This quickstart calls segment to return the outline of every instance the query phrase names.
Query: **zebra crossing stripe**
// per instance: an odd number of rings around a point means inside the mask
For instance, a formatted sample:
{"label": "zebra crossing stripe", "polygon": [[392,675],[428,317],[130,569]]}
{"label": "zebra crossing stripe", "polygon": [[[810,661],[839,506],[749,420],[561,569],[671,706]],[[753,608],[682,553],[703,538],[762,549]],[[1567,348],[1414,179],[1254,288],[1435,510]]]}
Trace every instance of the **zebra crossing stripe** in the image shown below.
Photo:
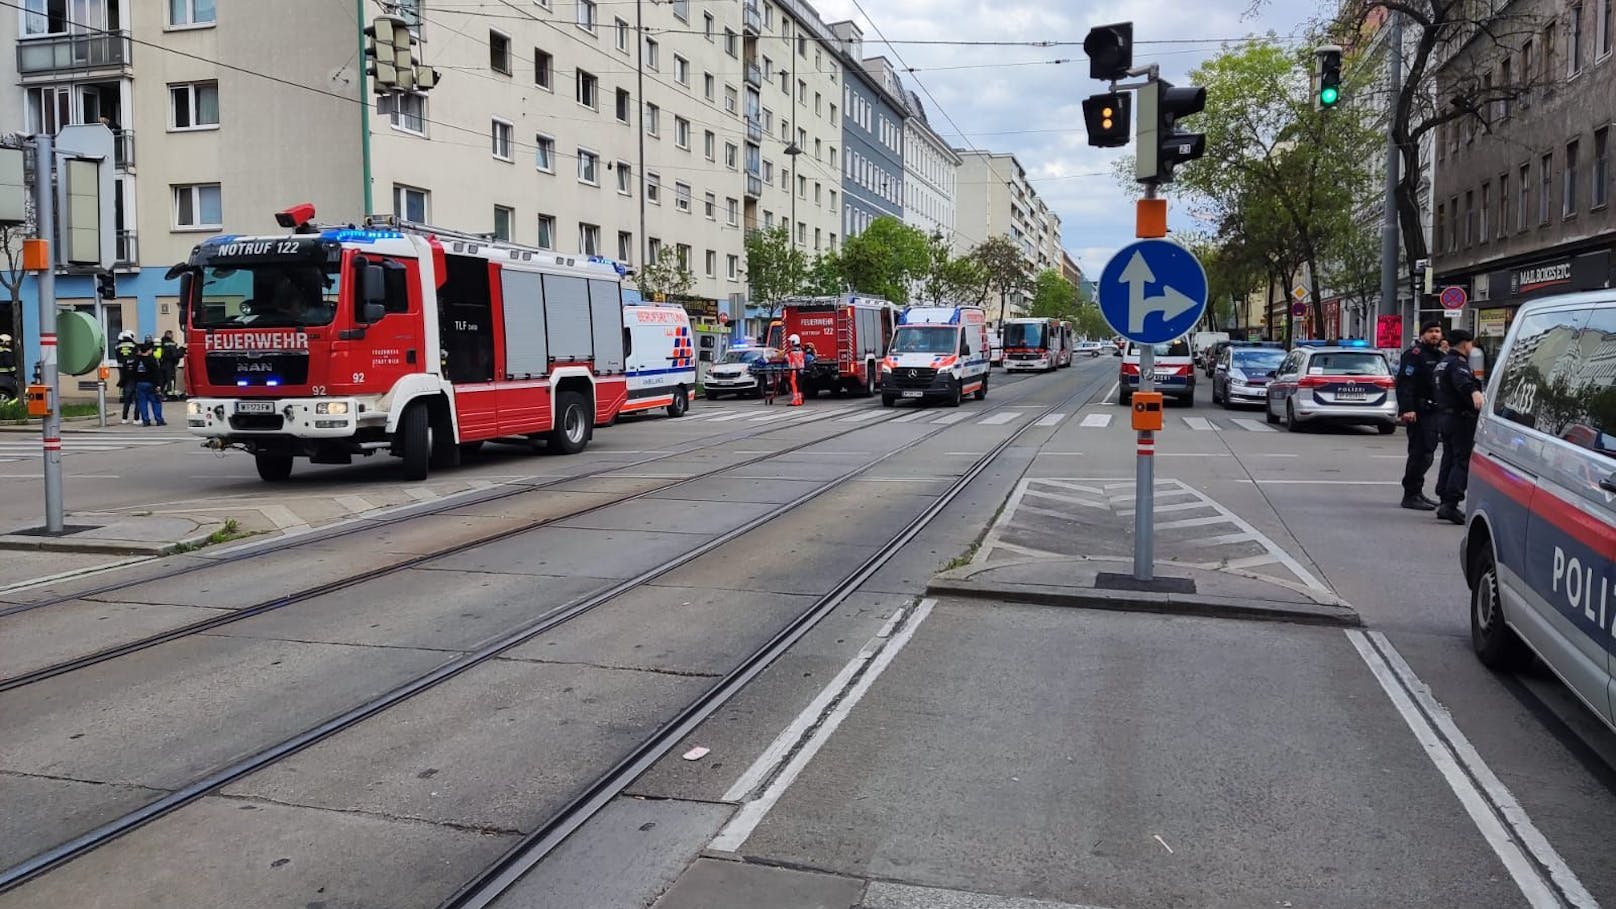
{"label": "zebra crossing stripe", "polygon": [[945,414],[931,421],[934,425],[951,425],[965,419],[970,414],[963,412],[956,412]]}
{"label": "zebra crossing stripe", "polygon": [[1221,428],[1208,419],[1203,417],[1183,417],[1183,421],[1190,429],[1198,431],[1221,431]]}
{"label": "zebra crossing stripe", "polygon": [[881,412],[876,410],[869,410],[838,418],[835,422],[842,423],[857,423],[866,421],[880,416]]}
{"label": "zebra crossing stripe", "polygon": [[1264,423],[1249,419],[1242,419],[1236,418],[1231,421],[1245,430],[1256,432],[1275,432],[1274,428]]}
{"label": "zebra crossing stripe", "polygon": [[1014,411],[1001,411],[978,421],[979,425],[1001,425],[1010,422],[1021,415]]}
{"label": "zebra crossing stripe", "polygon": [[1049,427],[1057,425],[1067,417],[1067,414],[1061,413],[1053,413],[1040,418],[1035,425],[1039,427]]}
{"label": "zebra crossing stripe", "polygon": [[925,416],[929,415],[927,411],[918,409],[910,413],[887,422],[892,423],[905,423],[915,421]]}
{"label": "zebra crossing stripe", "polygon": [[1085,416],[1081,422],[1081,426],[1087,428],[1104,428],[1110,425],[1114,415],[1107,413],[1093,413]]}

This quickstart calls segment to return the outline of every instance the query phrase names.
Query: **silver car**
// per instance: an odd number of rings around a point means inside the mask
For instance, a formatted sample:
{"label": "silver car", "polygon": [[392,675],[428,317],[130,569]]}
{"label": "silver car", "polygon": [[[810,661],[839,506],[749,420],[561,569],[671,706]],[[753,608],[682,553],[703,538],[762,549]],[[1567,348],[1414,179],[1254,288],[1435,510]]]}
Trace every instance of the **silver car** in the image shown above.
{"label": "silver car", "polygon": [[1382,435],[1394,433],[1398,424],[1392,371],[1386,357],[1376,349],[1349,347],[1302,347],[1291,350],[1270,374],[1265,393],[1266,420],[1270,423],[1284,422],[1289,430],[1298,431],[1304,423],[1329,423],[1374,425]]}
{"label": "silver car", "polygon": [[706,398],[710,400],[717,400],[722,394],[747,395],[757,395],[761,392],[758,379],[752,369],[753,364],[766,364],[783,358],[776,349],[765,347],[748,347],[744,348],[732,348],[716,363],[709,368],[703,384]]}

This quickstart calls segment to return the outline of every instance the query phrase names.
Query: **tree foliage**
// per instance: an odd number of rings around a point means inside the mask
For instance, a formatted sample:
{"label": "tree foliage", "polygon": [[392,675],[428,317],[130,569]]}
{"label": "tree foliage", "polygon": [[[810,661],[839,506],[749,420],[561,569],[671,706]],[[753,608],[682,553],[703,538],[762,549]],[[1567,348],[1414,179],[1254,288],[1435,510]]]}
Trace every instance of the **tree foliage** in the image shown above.
{"label": "tree foliage", "polygon": [[927,276],[932,257],[930,242],[923,232],[891,216],[884,216],[874,219],[863,232],[846,240],[840,254],[842,272],[847,284],[856,292],[873,295],[900,304],[909,302],[911,285]]}
{"label": "tree foliage", "polygon": [[1006,234],[988,238],[971,249],[968,256],[980,270],[979,276],[983,281],[978,299],[987,302],[991,291],[997,291],[1003,298],[1015,293],[1030,290],[1033,281],[1029,264],[1016,242]]}
{"label": "tree foliage", "polygon": [[1041,318],[1073,319],[1077,312],[1077,290],[1058,270],[1044,269],[1034,278],[1032,300],[1028,310],[1030,316]]}
{"label": "tree foliage", "polygon": [[928,239],[929,262],[920,290],[920,296],[928,302],[961,305],[982,305],[986,299],[988,277],[980,264],[968,255],[958,257],[952,256],[952,241],[938,233]]}
{"label": "tree foliage", "polygon": [[636,274],[635,281],[642,294],[650,300],[666,300],[675,296],[688,295],[694,286],[695,279],[688,266],[680,257],[664,252],[656,262],[645,265]]}
{"label": "tree foliage", "polygon": [[787,227],[783,224],[770,229],[748,231],[744,240],[748,277],[752,301],[768,307],[770,319],[775,316],[783,299],[799,292],[808,273],[805,253],[791,242]]}

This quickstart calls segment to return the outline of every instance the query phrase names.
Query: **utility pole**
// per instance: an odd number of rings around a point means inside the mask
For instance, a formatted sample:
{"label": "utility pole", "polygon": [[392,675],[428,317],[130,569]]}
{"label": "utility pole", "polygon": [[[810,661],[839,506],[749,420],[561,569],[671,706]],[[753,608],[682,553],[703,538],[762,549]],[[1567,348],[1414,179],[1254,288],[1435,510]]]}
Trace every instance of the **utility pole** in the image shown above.
{"label": "utility pole", "polygon": [[636,194],[638,198],[638,226],[641,246],[640,265],[641,269],[650,264],[646,219],[647,214],[645,158],[646,127],[645,120],[645,82],[644,67],[645,35],[643,21],[643,0],[636,0],[636,40],[638,45],[636,61],[637,87],[638,98],[641,114],[639,126],[637,166],[639,170],[640,185]]}
{"label": "utility pole", "polygon": [[1385,178],[1381,267],[1381,302],[1376,313],[1387,315],[1398,314],[1398,270],[1399,226],[1396,195],[1399,182],[1400,151],[1391,127],[1401,90],[1402,72],[1402,15],[1393,9],[1390,13],[1390,29],[1387,52],[1387,74],[1389,103],[1385,160]]}
{"label": "utility pole", "polygon": [[46,388],[47,411],[42,417],[42,449],[47,533],[55,536],[64,533],[61,451],[60,401],[57,353],[55,278],[56,243],[55,234],[55,201],[52,184],[54,150],[52,137],[46,133],[33,137],[35,158],[34,191],[37,236],[45,245],[47,252],[43,266],[36,274],[37,302],[41,364],[40,381]]}

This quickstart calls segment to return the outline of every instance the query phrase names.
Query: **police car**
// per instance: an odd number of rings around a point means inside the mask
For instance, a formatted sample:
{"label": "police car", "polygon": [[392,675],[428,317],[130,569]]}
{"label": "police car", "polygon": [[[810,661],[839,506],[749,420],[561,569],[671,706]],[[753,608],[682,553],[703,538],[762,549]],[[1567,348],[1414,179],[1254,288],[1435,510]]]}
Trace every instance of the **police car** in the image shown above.
{"label": "police car", "polygon": [[[1193,357],[1186,339],[1181,338],[1172,342],[1153,345],[1154,390],[1179,401],[1188,406],[1193,406],[1196,381]],[[1132,395],[1140,385],[1140,345],[1129,341],[1122,355],[1123,359],[1119,374],[1119,405],[1131,405]]]}
{"label": "police car", "polygon": [[1333,346],[1301,346],[1289,352],[1273,372],[1265,390],[1265,415],[1268,423],[1284,422],[1289,430],[1298,431],[1304,422],[1373,425],[1382,434],[1391,434],[1396,430],[1398,417],[1394,391],[1395,380],[1386,357],[1380,351],[1358,342]]}
{"label": "police car", "polygon": [[1518,667],[1534,653],[1602,720],[1616,730],[1616,565],[1616,377],[1608,365],[1616,356],[1616,293],[1608,290],[1536,300],[1518,310],[1488,385],[1469,470],[1465,535],[1460,554],[1469,589],[1472,646],[1483,663],[1500,670]]}

